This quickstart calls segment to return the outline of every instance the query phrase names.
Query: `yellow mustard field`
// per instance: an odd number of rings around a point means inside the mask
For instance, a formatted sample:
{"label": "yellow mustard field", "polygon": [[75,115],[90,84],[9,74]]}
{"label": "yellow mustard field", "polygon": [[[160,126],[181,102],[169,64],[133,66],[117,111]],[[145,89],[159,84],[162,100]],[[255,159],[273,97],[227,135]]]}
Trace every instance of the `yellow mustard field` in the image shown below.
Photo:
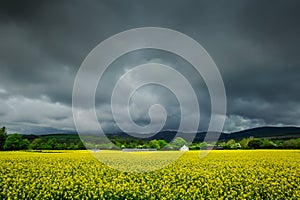
{"label": "yellow mustard field", "polygon": [[[300,199],[300,150],[216,150],[211,152],[204,158],[200,159],[198,156],[199,152],[190,151],[186,153],[175,162],[160,170],[144,173],[132,173],[119,171],[106,166],[94,158],[88,151],[32,152],[0,152],[0,199]],[[152,157],[150,165],[155,165],[156,157]],[[123,153],[122,157],[130,156],[130,153]]]}

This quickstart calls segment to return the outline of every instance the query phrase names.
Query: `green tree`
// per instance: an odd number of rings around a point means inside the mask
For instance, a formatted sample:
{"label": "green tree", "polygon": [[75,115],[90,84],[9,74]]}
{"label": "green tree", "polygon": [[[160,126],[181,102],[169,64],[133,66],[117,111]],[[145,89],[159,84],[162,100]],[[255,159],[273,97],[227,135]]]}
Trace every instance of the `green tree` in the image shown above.
{"label": "green tree", "polygon": [[52,150],[52,147],[46,142],[42,142],[40,148],[42,150]]}
{"label": "green tree", "polygon": [[20,135],[16,133],[9,135],[5,141],[4,148],[6,150],[19,150],[25,147],[24,145],[25,143],[22,138],[21,135]]}
{"label": "green tree", "polygon": [[204,149],[208,147],[210,145],[206,142],[203,142],[199,144],[200,149]]}
{"label": "green tree", "polygon": [[296,139],[291,139],[283,142],[283,147],[286,148],[292,149],[296,149],[300,148],[300,138]]}
{"label": "green tree", "polygon": [[263,143],[263,141],[262,140],[258,138],[254,138],[253,140],[249,141],[248,145],[250,148],[257,149],[262,147]]}
{"label": "green tree", "polygon": [[187,145],[187,144],[186,140],[182,139],[184,138],[178,137],[174,139],[171,144],[172,145],[174,149],[178,149],[182,147],[183,145]]}
{"label": "green tree", "polygon": [[213,145],[209,143],[205,142],[203,142],[199,144],[200,149],[208,149],[213,147]]}
{"label": "green tree", "polygon": [[224,149],[236,149],[237,148],[237,144],[235,140],[234,139],[230,139],[225,145],[224,147],[223,145]]}
{"label": "green tree", "polygon": [[158,140],[160,148],[161,149],[165,147],[168,143],[164,140]]}
{"label": "green tree", "polygon": [[160,142],[157,140],[151,140],[149,143],[149,147],[151,148],[160,149]]}
{"label": "green tree", "polygon": [[75,150],[75,144],[74,143],[70,143],[67,148],[69,150]]}
{"label": "green tree", "polygon": [[200,144],[202,143],[191,143],[193,144],[189,145],[189,149],[192,150],[200,150],[201,149]]}
{"label": "green tree", "polygon": [[30,143],[28,139],[23,139],[20,147],[21,150],[25,150],[29,149],[29,147]]}
{"label": "green tree", "polygon": [[122,144],[121,142],[117,141],[115,141],[115,145],[120,148],[121,148]]}
{"label": "green tree", "polygon": [[67,150],[67,145],[68,147],[67,143],[63,142],[65,143],[62,144],[63,150]]}
{"label": "green tree", "polygon": [[0,130],[0,150],[3,150],[4,148],[5,141],[7,137],[7,131],[6,127],[2,127]]}
{"label": "green tree", "polygon": [[236,144],[236,141],[233,139],[231,139],[227,142],[227,146],[228,144],[231,148],[232,147]]}
{"label": "green tree", "polygon": [[242,149],[248,149],[249,148],[248,145],[248,141],[249,143],[248,138],[244,138],[239,142],[240,144]]}
{"label": "green tree", "polygon": [[51,149],[55,149],[55,146],[57,142],[57,139],[56,138],[52,138],[47,141],[47,145],[50,145],[48,147]]}
{"label": "green tree", "polygon": [[240,144],[242,149],[249,149],[250,147],[248,145],[249,142],[253,140],[254,140],[254,136],[253,138],[252,136],[248,138],[244,138],[239,142]]}
{"label": "green tree", "polygon": [[263,139],[262,142],[263,142],[262,147],[263,148],[272,149],[277,147],[277,146],[274,142],[267,139]]}
{"label": "green tree", "polygon": [[58,150],[62,150],[63,149],[63,145],[61,143],[57,143],[55,146],[55,149]]}
{"label": "green tree", "polygon": [[42,143],[43,143],[41,138],[37,138],[33,140],[29,146],[30,149],[37,150],[41,150],[42,148]]}
{"label": "green tree", "polygon": [[86,149],[82,141],[79,141],[77,144],[79,150],[83,150]]}

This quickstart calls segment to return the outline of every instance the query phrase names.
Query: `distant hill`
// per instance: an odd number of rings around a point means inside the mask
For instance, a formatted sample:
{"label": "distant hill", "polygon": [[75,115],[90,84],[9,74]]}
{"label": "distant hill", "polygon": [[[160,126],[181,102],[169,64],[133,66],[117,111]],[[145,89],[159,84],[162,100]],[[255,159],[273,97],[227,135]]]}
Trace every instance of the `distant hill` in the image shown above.
{"label": "distant hill", "polygon": [[[228,133],[221,133],[219,139],[220,140],[227,140],[232,139],[239,140],[243,138],[247,138],[252,136],[256,138],[265,138],[273,140],[276,139],[283,139],[300,138],[300,128],[296,127],[257,127],[259,128],[254,128],[236,132]],[[175,131],[164,131],[157,133],[155,136],[147,138],[147,140],[158,139],[162,139],[168,142],[172,140],[173,139],[177,132]],[[198,132],[195,137],[194,142],[202,142],[206,136],[207,132]],[[110,138],[134,138],[124,133],[118,133],[116,134],[108,134],[109,139]],[[212,134],[218,134],[216,133],[209,133]],[[184,136],[184,134],[181,135]]]}
{"label": "distant hill", "polygon": [[[162,131],[160,132],[159,132],[155,135],[144,139],[147,140],[151,140],[155,139],[160,140],[164,140],[168,142],[169,142],[174,139],[174,138],[177,133],[176,131]],[[107,134],[108,137],[113,139],[120,138],[124,138],[133,139],[135,138],[125,133],[118,133],[116,134]],[[206,135],[206,132],[197,132],[194,139],[195,142],[199,142],[203,141]],[[227,140],[228,138],[228,134],[225,133],[221,133],[220,138],[220,139],[224,139]],[[180,133],[179,132],[178,137],[182,137],[185,138],[188,134],[192,134],[190,133]],[[210,133],[213,134],[217,134],[215,133]]]}
{"label": "distant hill", "polygon": [[[252,136],[256,138],[265,138],[273,140],[277,139],[284,140],[295,138],[300,138],[300,128],[296,127],[257,127],[259,128],[254,128],[236,132],[230,133],[221,133],[219,140],[227,140],[232,139],[239,140],[243,138],[247,138]],[[38,137],[46,140],[50,138],[55,138],[59,141],[64,141],[76,143],[81,140],[80,139],[77,133],[63,133],[59,134],[55,134],[35,135],[23,135],[23,137],[32,140]],[[162,131],[151,137],[146,138],[145,140],[159,139],[158,140],[162,139],[169,142],[174,138],[177,133],[176,131]],[[112,133],[106,134],[108,138],[117,140],[120,139],[139,139],[122,132],[118,133]],[[195,137],[194,142],[202,142],[207,134],[206,132],[198,132]],[[179,136],[184,137],[185,135],[191,133],[179,133]],[[217,134],[215,133],[209,133],[212,134]]]}
{"label": "distant hill", "polygon": [[230,138],[235,139],[239,139],[248,137],[252,136],[258,138],[277,139],[285,139],[300,138],[300,128],[298,127],[257,127],[259,128],[254,128],[241,131],[232,133],[230,134]]}

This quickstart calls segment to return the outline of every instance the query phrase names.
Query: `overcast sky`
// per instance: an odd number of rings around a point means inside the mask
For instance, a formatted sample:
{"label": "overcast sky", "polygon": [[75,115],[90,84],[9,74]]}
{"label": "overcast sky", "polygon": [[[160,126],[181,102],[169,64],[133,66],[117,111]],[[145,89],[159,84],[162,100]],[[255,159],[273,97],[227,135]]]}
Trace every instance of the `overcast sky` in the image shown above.
{"label": "overcast sky", "polygon": [[[169,0],[161,1],[119,0],[84,1],[78,0],[54,1],[30,0],[26,1],[8,0],[0,0],[0,126],[6,126],[10,132],[31,133],[58,130],[75,130],[72,113],[72,88],[77,71],[87,54],[100,42],[113,35],[126,30],[139,27],[164,27],[179,31],[193,38],[205,48],[217,65],[224,81],[227,97],[227,119],[223,130],[227,132],[268,125],[281,126],[285,125],[300,126],[300,24],[300,1],[264,1],[260,0],[218,1],[183,1]],[[125,71],[137,65],[155,61],[179,69],[191,83],[195,89],[200,103],[201,117],[199,130],[205,130],[208,126],[210,114],[210,100],[205,84],[200,76],[195,75],[192,67],[186,61],[171,53],[155,50],[142,50],[122,56],[111,65],[104,78],[97,89],[96,104],[98,118],[105,131],[119,131],[111,115],[110,98],[113,86]],[[150,85],[139,89],[135,94],[130,105],[132,117],[137,124],[144,125],[149,123],[148,109],[154,103],[161,103],[169,114],[164,129],[177,129],[180,118],[180,108],[175,96],[166,89],[155,85]],[[85,116],[88,124],[89,116]],[[171,77],[161,77],[167,79]]]}

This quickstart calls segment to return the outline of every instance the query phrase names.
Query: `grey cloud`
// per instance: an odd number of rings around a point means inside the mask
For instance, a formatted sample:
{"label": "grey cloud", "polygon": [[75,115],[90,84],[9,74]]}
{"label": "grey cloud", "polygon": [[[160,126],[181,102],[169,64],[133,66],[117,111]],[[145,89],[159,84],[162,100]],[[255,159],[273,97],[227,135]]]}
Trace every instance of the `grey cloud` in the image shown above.
{"label": "grey cloud", "polygon": [[[20,96],[14,96],[16,97],[11,97],[5,100],[0,100],[1,104],[0,113],[2,113],[1,122],[9,127],[11,132],[23,130],[23,127],[30,130],[29,126],[30,127],[38,126],[45,127],[51,127],[56,128],[62,130],[74,130],[73,119],[71,113],[71,108],[62,104],[58,103],[54,103],[50,101],[47,97],[43,97],[40,99],[33,99],[27,98]],[[34,130],[31,131],[35,132]]]}
{"label": "grey cloud", "polygon": [[[300,126],[299,99],[300,51],[300,29],[298,23],[300,16],[300,3],[296,1],[272,1],[271,6],[269,1],[145,1],[51,1],[4,1],[0,2],[0,98],[1,102],[0,121],[5,124],[12,123],[14,129],[25,130],[28,124],[42,126],[47,124],[57,128],[74,128],[71,118],[72,88],[76,73],[85,56],[100,42],[114,34],[132,28],[146,26],[160,26],[180,31],[192,37],[205,47],[218,66],[225,84],[228,101],[228,121],[225,130],[241,129],[254,126],[284,124]],[[197,93],[200,104],[202,120],[200,124],[203,129],[207,126],[210,115],[210,102],[205,83],[186,62],[175,56],[163,52],[147,51],[134,52],[119,59],[110,67],[97,90],[96,105],[107,130],[116,128],[108,107],[110,100],[110,93],[114,84],[125,70],[137,65],[154,60],[172,66],[188,77]],[[159,101],[169,110],[170,118],[165,127],[172,129],[178,125],[178,107],[172,96],[154,87],[148,87],[143,92],[157,96]],[[147,109],[151,101],[143,101],[142,94],[132,108],[133,115],[138,123],[147,124]],[[22,107],[18,105],[25,99],[30,102]],[[33,102],[37,102],[43,107],[38,110]],[[61,115],[60,110],[65,111]]]}

